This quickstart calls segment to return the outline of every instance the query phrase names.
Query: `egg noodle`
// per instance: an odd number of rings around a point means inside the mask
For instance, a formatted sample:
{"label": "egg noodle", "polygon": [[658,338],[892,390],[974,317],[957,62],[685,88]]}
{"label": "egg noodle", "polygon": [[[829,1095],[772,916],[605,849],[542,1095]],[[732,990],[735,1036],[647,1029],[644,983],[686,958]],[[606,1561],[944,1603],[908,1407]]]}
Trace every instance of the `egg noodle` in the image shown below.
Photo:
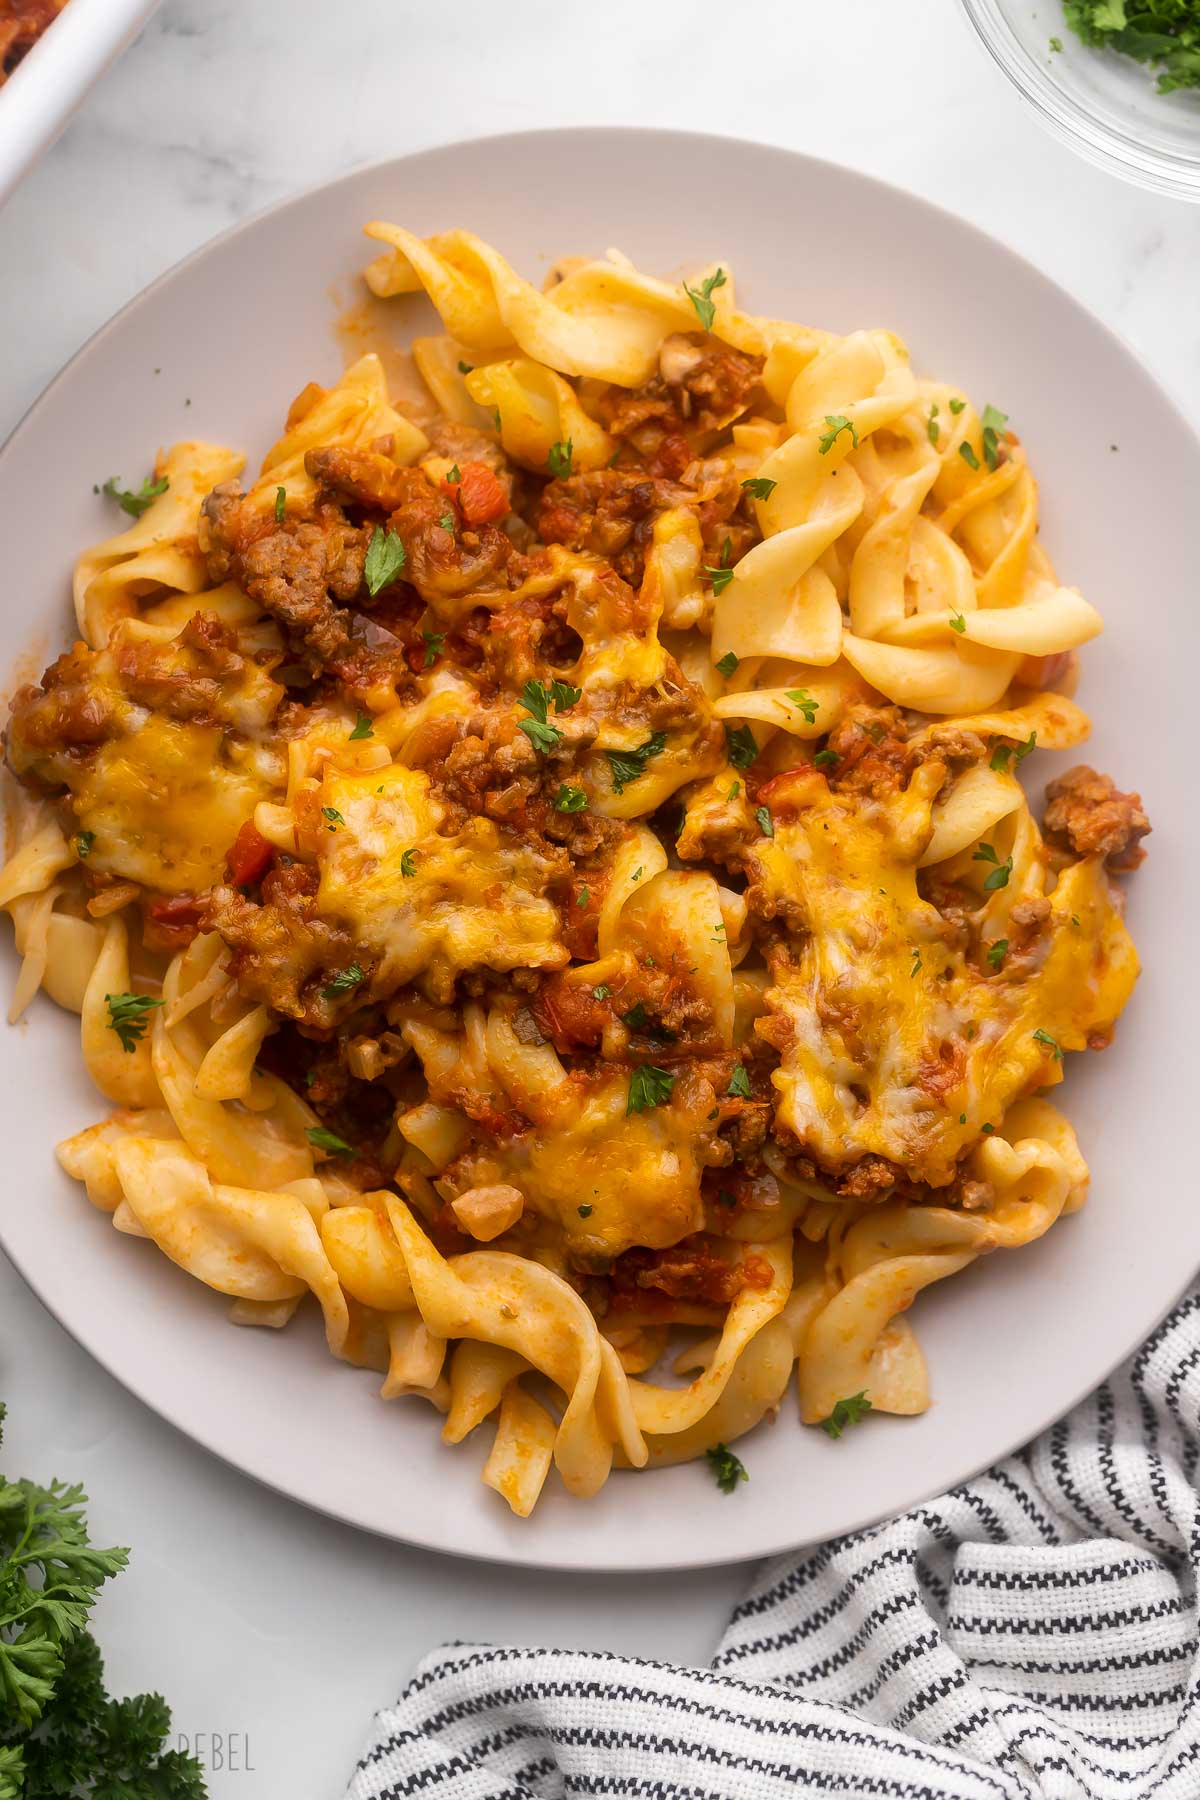
{"label": "egg noodle", "polygon": [[1004,415],[912,370],[905,346],[886,329],[839,335],[742,313],[724,263],[680,285],[646,277],[621,256],[563,262],[540,292],[476,237],[369,224],[383,251],[365,273],[375,297],[429,296],[445,330],[412,346],[422,398],[391,394],[380,357],[363,354],[331,387],[307,386],[247,488],[239,452],[204,442],[174,443],[138,493],[107,484],[131,522],[78,558],[74,589],[79,641],[13,702],[6,754],[21,783],[16,848],[0,879],[21,960],[12,1017],[41,989],[80,1017],[83,1061],[115,1111],[59,1146],[60,1162],[113,1221],[231,1300],[236,1324],[282,1327],[312,1294],[334,1355],[383,1372],[382,1395],[431,1402],[450,1444],[494,1421],[484,1480],[526,1516],[553,1466],[571,1495],[595,1494],[611,1471],[691,1460],[734,1442],[779,1406],[795,1370],[801,1420],[836,1431],[869,1410],[915,1415],[930,1404],[926,1366],[905,1314],[919,1292],[990,1251],[1027,1245],[1083,1202],[1089,1177],[1069,1123],[1042,1094],[1062,1078],[1064,1053],[1106,1044],[1138,971],[1110,872],[1140,861],[1141,802],[1085,767],[1052,781],[1042,829],[1015,774],[1030,753],[1078,746],[1090,726],[1068,691],[1099,618],[1038,545],[1036,483]]}

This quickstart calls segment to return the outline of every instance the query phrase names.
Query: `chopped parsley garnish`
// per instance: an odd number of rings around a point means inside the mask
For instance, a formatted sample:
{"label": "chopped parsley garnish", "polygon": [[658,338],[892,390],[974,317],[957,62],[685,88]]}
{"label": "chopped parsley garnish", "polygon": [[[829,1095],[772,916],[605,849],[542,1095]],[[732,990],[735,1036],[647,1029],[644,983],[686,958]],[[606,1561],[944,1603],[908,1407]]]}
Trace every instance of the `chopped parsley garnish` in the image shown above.
{"label": "chopped parsley garnish", "polygon": [[820,1422],[821,1429],[832,1439],[838,1439],[847,1427],[858,1423],[873,1407],[864,1390],[854,1395],[838,1400],[829,1416]]}
{"label": "chopped parsley garnish", "polygon": [[306,1136],[312,1146],[335,1155],[350,1157],[355,1155],[354,1149],[327,1127],[320,1126],[307,1129]]}
{"label": "chopped parsley garnish", "polygon": [[361,984],[364,978],[363,969],[354,961],[345,969],[339,972],[321,991],[324,998],[333,999],[350,992]]}
{"label": "chopped parsley garnish", "polygon": [[137,492],[122,489],[119,484],[120,478],[115,476],[109,478],[103,483],[102,490],[105,495],[116,501],[123,511],[135,518],[140,518],[156,498],[168,490],[169,482],[165,476],[157,480],[145,479]]}
{"label": "chopped parsley garnish", "polygon": [[985,1135],[993,1135],[996,1130],[995,1125],[989,1122],[984,1122],[980,1127],[981,1133]]}
{"label": "chopped parsley garnish", "polygon": [[818,447],[820,454],[825,455],[829,453],[840,434],[846,430],[850,433],[853,448],[858,448],[859,441],[856,429],[851,420],[843,415],[825,415],[825,423],[830,429],[820,437]]}
{"label": "chopped parsley garnish", "polygon": [[727,1091],[729,1096],[745,1099],[751,1099],[751,1089],[749,1077],[744,1065],[739,1063],[735,1065],[731,1075]]}
{"label": "chopped parsley garnish", "polygon": [[474,371],[474,366],[459,358],[457,365],[458,370],[461,374],[465,375]]}
{"label": "chopped parsley garnish", "polygon": [[993,750],[989,765],[994,772],[1007,772],[1010,760],[1015,758],[1017,765],[1036,748],[1037,738],[1036,729],[1031,731],[1028,739],[1015,745],[998,743]]}
{"label": "chopped parsley garnish", "polygon": [[756,477],[741,481],[741,486],[749,495],[756,499],[767,500],[777,485],[776,480],[760,477]]}
{"label": "chopped parsley garnish", "polygon": [[587,909],[590,899],[590,891],[588,885],[582,885],[578,891],[576,898],[576,904],[579,909]]}
{"label": "chopped parsley garnish", "polygon": [[125,1052],[134,1053],[137,1044],[144,1036],[148,1024],[147,1013],[166,1004],[162,999],[127,992],[104,995],[109,1015],[109,1025],[116,1033]]}
{"label": "chopped parsley garnish", "polygon": [[827,747],[817,752],[813,758],[813,762],[816,767],[832,769],[838,765],[842,759],[838,753]]}
{"label": "chopped parsley garnish", "polygon": [[972,445],[965,439],[959,444],[959,453],[962,458],[972,470],[978,471],[981,465]]}
{"label": "chopped parsley garnish", "polygon": [[560,713],[570,710],[582,697],[582,689],[555,677],[549,685],[549,695],[556,711]]}
{"label": "chopped parsley garnish", "polygon": [[983,881],[983,892],[990,892],[1007,887],[1013,868],[1013,859],[1011,852],[1005,862],[1001,863],[995,848],[990,843],[981,843],[971,859],[994,865]]}
{"label": "chopped parsley garnish", "polygon": [[672,1073],[654,1065],[642,1065],[631,1071],[627,1102],[626,1117],[668,1103],[676,1078]]}
{"label": "chopped parsley garnish", "polygon": [[403,878],[412,878],[416,874],[417,852],[413,847],[403,853],[400,860],[400,871]]}
{"label": "chopped parsley garnish", "polygon": [[564,734],[556,727],[542,720],[531,718],[518,721],[518,729],[525,734],[536,751],[542,754],[549,754],[562,741]]}
{"label": "chopped parsley garnish", "polygon": [[759,752],[759,747],[751,729],[747,724],[734,727],[726,726],[726,753],[731,764],[738,769],[746,769],[755,761]]}
{"label": "chopped parsley garnish", "polygon": [[638,1001],[633,1007],[621,1015],[622,1021],[630,1030],[641,1031],[646,1027],[648,1015],[642,1002]]}
{"label": "chopped parsley garnish", "polygon": [[1056,36],[1052,36],[1049,40],[1049,47],[1052,52],[1061,53],[1063,49],[1062,40]]}
{"label": "chopped parsley garnish", "polygon": [[1051,1052],[1055,1060],[1061,1063],[1064,1059],[1062,1049],[1055,1039],[1043,1029],[1039,1028],[1032,1033],[1034,1040]]}
{"label": "chopped parsley garnish", "polygon": [[1065,0],[1064,11],[1067,23],[1085,45],[1112,49],[1143,63],[1162,64],[1157,77],[1157,89],[1161,94],[1188,87],[1200,87],[1200,11],[1195,0],[1155,0],[1152,6],[1131,6],[1128,0]]}
{"label": "chopped parsley garnish", "polygon": [[819,703],[810,695],[805,688],[785,690],[786,698],[798,708],[808,724],[815,723]]}
{"label": "chopped parsley garnish", "polygon": [[716,669],[726,680],[733,675],[739,666],[740,659],[733,651],[727,651],[716,663]]}
{"label": "chopped parsley garnish", "polygon": [[921,959],[921,954],[919,948],[914,947],[911,952],[913,960],[910,970],[910,978],[914,978],[923,966]]}
{"label": "chopped parsley garnish", "polygon": [[618,795],[624,792],[625,786],[639,778],[645,773],[646,764],[649,759],[660,755],[666,746],[666,735],[660,731],[655,731],[643,745],[627,750],[618,751],[606,750],[605,754],[610,766],[614,790]]}
{"label": "chopped parsley garnish", "polygon": [[927,433],[930,443],[936,447],[940,436],[940,427],[937,422],[939,411],[938,403],[932,403],[927,425]]}
{"label": "chopped parsley garnish", "polygon": [[950,628],[957,633],[961,634],[965,633],[966,625],[965,617],[961,613],[951,616],[949,622]]}
{"label": "chopped parsley garnish", "polygon": [[358,712],[354,728],[350,734],[350,741],[359,741],[373,736],[373,721],[369,715]]}
{"label": "chopped parsley garnish", "polygon": [[456,531],[456,520],[452,513],[448,512],[440,516],[438,523],[443,529],[452,534]]}
{"label": "chopped parsley garnish", "polygon": [[589,803],[587,793],[581,788],[562,783],[555,795],[552,803],[555,809],[564,813],[576,813],[586,809]]}
{"label": "chopped parsley garnish", "polygon": [[497,407],[492,409],[491,415],[496,433],[500,434],[502,430],[502,423],[500,409]]}
{"label": "chopped parsley garnish", "polygon": [[774,828],[772,816],[769,809],[765,804],[756,808],[755,817],[764,836],[768,838],[774,838]]}
{"label": "chopped parsley garnish", "polygon": [[749,1481],[748,1472],[738,1456],[723,1443],[719,1443],[706,1450],[705,1455],[719,1490],[726,1495],[734,1493],[740,1481]]}
{"label": "chopped parsley garnish", "polygon": [[611,996],[611,988],[609,984],[600,984],[593,988],[593,998],[598,1001],[603,1001]]}
{"label": "chopped parsley garnish", "polygon": [[88,830],[84,830],[75,835],[74,844],[77,856],[82,860],[87,858],[95,842],[95,832]]}
{"label": "chopped parsley garnish", "polygon": [[286,488],[278,485],[274,505],[274,517],[276,522],[281,523],[286,519]]}
{"label": "chopped parsley garnish", "polygon": [[996,941],[990,945],[986,953],[986,960],[989,966],[994,972],[998,972],[1003,966],[1009,945],[1009,940],[1005,938]]}
{"label": "chopped parsley garnish", "polygon": [[1007,426],[1008,416],[989,404],[985,406],[981,421],[984,458],[989,469],[994,471],[998,467],[1000,442]]}
{"label": "chopped parsley garnish", "polygon": [[592,1204],[588,1203],[584,1203],[577,1207],[578,1216],[583,1219],[586,1219],[592,1215],[594,1208]]}
{"label": "chopped parsley garnish", "polygon": [[432,667],[444,650],[445,634],[422,630],[422,636],[425,646],[423,661],[423,668],[428,669]]}
{"label": "chopped parsley garnish", "polygon": [[685,282],[683,287],[703,328],[707,331],[711,331],[715,318],[715,304],[711,298],[712,293],[726,284],[726,277],[722,268],[718,267],[713,274],[705,278],[699,285],[698,289],[694,289]]}
{"label": "chopped parsley garnish", "polygon": [[739,796],[741,789],[741,783],[735,780],[731,785],[726,797],[727,803],[733,801]]}
{"label": "chopped parsley garnish", "polygon": [[702,572],[708,576],[714,597],[719,596],[733,579],[734,572],[730,564],[732,545],[730,537],[726,536],[722,547],[721,562],[717,567],[702,565]]}
{"label": "chopped parsley garnish", "polygon": [[966,403],[963,399],[956,398],[949,401],[949,411],[956,416],[964,410]]}
{"label": "chopped parsley garnish", "polygon": [[337,827],[345,824],[344,816],[337,809],[330,807],[323,807],[321,811],[330,831],[336,831]]}
{"label": "chopped parsley garnish", "polygon": [[459,466],[456,462],[450,470],[445,478],[446,482],[452,485],[461,485],[462,477]]}
{"label": "chopped parsley garnish", "polygon": [[521,695],[521,702],[534,717],[543,724],[547,723],[548,710],[551,703],[557,713],[568,711],[582,698],[582,690],[557,678],[548,684],[532,679],[526,682]]}
{"label": "chopped parsley garnish", "polygon": [[565,442],[559,441],[552,445],[548,453],[547,463],[551,476],[558,479],[567,479],[572,475],[573,457],[573,440],[569,437]]}
{"label": "chopped parsley garnish", "polygon": [[393,530],[375,526],[364,561],[364,578],[369,593],[374,596],[394,581],[406,564],[407,556],[403,543]]}
{"label": "chopped parsley garnish", "polygon": [[631,880],[635,882],[640,880],[645,868],[641,865],[632,873]]}

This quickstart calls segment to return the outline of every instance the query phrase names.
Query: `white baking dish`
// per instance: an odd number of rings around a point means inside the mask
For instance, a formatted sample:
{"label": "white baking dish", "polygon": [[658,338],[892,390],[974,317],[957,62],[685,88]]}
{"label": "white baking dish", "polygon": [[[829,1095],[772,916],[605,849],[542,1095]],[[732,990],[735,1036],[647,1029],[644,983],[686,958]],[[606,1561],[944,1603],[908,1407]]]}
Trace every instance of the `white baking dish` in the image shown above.
{"label": "white baking dish", "polygon": [[92,85],[125,48],[156,7],[158,0],[70,0],[0,89],[0,203],[41,154],[54,142]]}

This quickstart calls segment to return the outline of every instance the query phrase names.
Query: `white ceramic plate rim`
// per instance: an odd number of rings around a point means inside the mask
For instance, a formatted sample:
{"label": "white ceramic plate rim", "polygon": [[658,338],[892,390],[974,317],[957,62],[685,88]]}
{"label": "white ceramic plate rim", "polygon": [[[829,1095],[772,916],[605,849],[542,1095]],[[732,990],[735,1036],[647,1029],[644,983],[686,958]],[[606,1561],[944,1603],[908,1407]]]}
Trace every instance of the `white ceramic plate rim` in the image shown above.
{"label": "white ceramic plate rim", "polygon": [[[929,1458],[927,1473],[917,1461],[930,1445],[910,1434],[926,1430],[926,1422],[872,1420],[871,1432],[888,1445],[888,1482],[875,1500],[852,1504],[836,1519],[821,1514],[819,1529],[784,1522],[769,1505],[758,1506],[755,1487],[739,1489],[740,1515],[723,1499],[718,1511],[706,1486],[684,1487],[699,1478],[693,1469],[614,1477],[599,1502],[546,1504],[527,1523],[509,1520],[496,1497],[479,1491],[490,1512],[469,1513],[466,1541],[449,1541],[461,1519],[388,1517],[375,1504],[331,1496],[325,1474],[329,1449],[284,1474],[238,1427],[236,1416],[200,1421],[164,1380],[163,1361],[170,1362],[170,1339],[155,1354],[138,1354],[137,1339],[112,1330],[101,1291],[93,1311],[83,1318],[62,1307],[54,1262],[22,1211],[0,1201],[0,1239],[29,1284],[78,1342],[133,1393],[189,1436],[264,1484],[339,1519],[427,1548],[533,1566],[614,1571],[712,1566],[781,1551],[813,1538],[862,1528],[916,1503],[1003,1457],[1061,1416],[1142,1341],[1182,1290],[1200,1256],[1200,1235],[1194,1234],[1146,1303],[1071,1377],[1050,1385],[1046,1400],[1031,1401],[1019,1424],[957,1459],[942,1452]],[[164,292],[213,255],[288,215],[386,178],[399,190],[463,158],[494,173],[535,151],[563,164],[573,157],[639,155],[648,177],[675,158],[784,165],[800,191],[806,182],[858,190],[865,208],[881,205],[942,232],[986,263],[1002,258],[1045,298],[1048,311],[1068,309],[1107,349],[1111,367],[1130,379],[1177,436],[1183,457],[1200,458],[1200,447],[1174,405],[1113,332],[1009,248],[929,202],[839,166],[749,142],[674,132],[586,128],[505,135],[446,146],[359,170],[291,198],[223,234],[166,272],[88,341],[36,402],[0,454],[0,496],[28,438],[60,394],[111,347],[117,356],[122,332]],[[405,1421],[401,1451],[419,1459],[423,1436],[438,1446],[434,1477],[452,1514],[455,1495],[475,1482],[482,1453],[441,1448],[435,1417],[421,1408]],[[213,1323],[245,1358],[245,1382],[269,1368],[287,1387],[296,1385],[248,1342],[259,1334],[234,1332],[225,1324],[218,1301]],[[847,1475],[867,1454],[865,1433],[837,1448]],[[786,1401],[777,1431],[797,1433],[796,1443],[826,1445],[818,1434],[800,1433]],[[823,1455],[809,1472],[819,1486],[836,1482],[839,1464]],[[186,1279],[160,1263],[161,1272],[147,1278],[148,1288]],[[975,1272],[945,1287],[962,1290],[961,1311],[972,1306],[964,1288]],[[613,1514],[595,1534],[596,1508],[603,1502]],[[886,288],[880,292],[880,323],[889,323]],[[24,626],[28,635],[47,621],[37,612]],[[589,240],[587,216],[581,214],[576,239]],[[945,1288],[930,1295],[932,1316],[946,1296]],[[280,412],[289,396],[275,393],[266,397]],[[79,1124],[101,1113],[95,1098]],[[116,1250],[126,1255],[137,1247],[114,1238]],[[930,1353],[935,1387],[940,1368]],[[791,316],[806,310],[798,297]],[[363,1379],[339,1370],[347,1382]]]}

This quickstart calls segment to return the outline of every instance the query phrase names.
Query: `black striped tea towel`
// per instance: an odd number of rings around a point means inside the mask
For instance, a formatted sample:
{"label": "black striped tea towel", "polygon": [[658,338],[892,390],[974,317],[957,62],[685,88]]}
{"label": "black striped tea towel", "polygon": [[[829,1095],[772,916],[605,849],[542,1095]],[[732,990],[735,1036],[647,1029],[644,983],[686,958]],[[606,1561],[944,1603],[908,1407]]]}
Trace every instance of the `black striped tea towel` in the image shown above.
{"label": "black striped tea towel", "polygon": [[648,1800],[764,1800],[798,1793],[896,1800],[1193,1800],[1200,1796],[1200,1669],[1197,1662],[1196,1572],[1200,1554],[1200,1513],[1194,1479],[1200,1448],[1200,1286],[1195,1288],[1134,1358],[1075,1411],[1021,1454],[936,1500],[883,1525],[767,1565],[732,1619],[710,1671],[573,1651],[455,1645],[427,1657],[399,1701],[379,1714],[346,1800],[396,1800],[413,1794],[455,1800],[548,1800],[568,1796],[628,1796]]}

